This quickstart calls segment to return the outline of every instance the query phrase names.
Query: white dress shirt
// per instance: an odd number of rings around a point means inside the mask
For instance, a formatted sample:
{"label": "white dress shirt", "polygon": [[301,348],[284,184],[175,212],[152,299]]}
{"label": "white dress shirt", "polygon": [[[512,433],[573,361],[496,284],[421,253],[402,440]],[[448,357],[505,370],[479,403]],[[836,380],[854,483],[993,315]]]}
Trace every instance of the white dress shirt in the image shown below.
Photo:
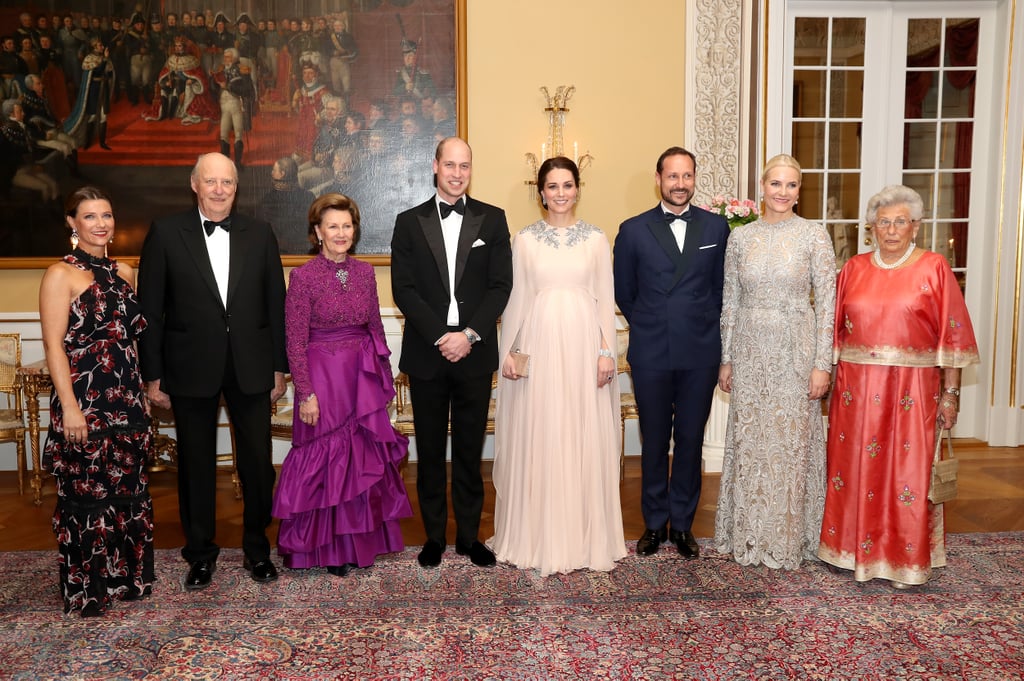
{"label": "white dress shirt", "polygon": [[[668,224],[678,246],[680,252],[682,252],[685,240],[686,222],[680,218]],[[675,211],[670,209],[663,201],[661,204],[662,211],[668,213],[668,212],[675,213]],[[683,212],[690,208],[688,203]]]}
{"label": "white dress shirt", "polygon": [[[211,264],[223,304],[226,308],[230,258],[230,233],[220,228],[215,228],[212,234],[206,235],[204,226],[203,232]],[[209,219],[200,211],[200,217],[201,225]]]}
{"label": "white dress shirt", "polygon": [[[458,305],[455,293],[455,279],[456,257],[463,216],[453,210],[447,218],[441,219],[442,234],[445,246],[450,291],[451,295],[447,318],[447,326],[456,327],[460,325]],[[435,195],[439,218],[441,197]]]}

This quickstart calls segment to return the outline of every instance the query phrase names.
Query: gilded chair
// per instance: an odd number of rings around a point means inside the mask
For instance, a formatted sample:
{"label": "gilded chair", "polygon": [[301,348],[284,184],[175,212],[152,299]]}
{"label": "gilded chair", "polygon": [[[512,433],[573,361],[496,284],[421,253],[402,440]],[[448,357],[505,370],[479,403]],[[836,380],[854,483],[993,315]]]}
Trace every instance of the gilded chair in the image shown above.
{"label": "gilded chair", "polygon": [[[409,383],[409,377],[402,371],[393,379],[396,393],[393,423],[395,428],[402,434],[412,438],[415,433]],[[497,371],[492,376],[491,384],[492,396],[489,402],[486,429],[486,434],[493,434],[495,429],[496,400],[492,395],[497,386]]]}
{"label": "gilded chair", "polygon": [[629,329],[618,329],[616,333],[617,349],[617,375],[625,374],[629,379],[631,392],[620,392],[620,424],[621,439],[620,462],[620,480],[624,480],[625,460],[625,422],[629,419],[638,419],[638,412],[635,395],[632,391],[631,369],[627,359],[629,340]]}
{"label": "gilded chair", "polygon": [[[153,455],[147,470],[151,472],[158,472],[168,470],[178,472],[178,452],[176,439],[160,432],[160,428],[165,425],[174,425],[173,412],[155,407],[151,412],[150,425],[150,430],[152,437]],[[233,425],[228,424],[231,444],[231,452],[216,454],[216,460],[218,464],[230,462],[234,495],[237,500],[242,500],[241,480],[238,474],[236,448],[234,429]]]}
{"label": "gilded chair", "polygon": [[14,442],[16,447],[19,495],[24,493],[24,476],[27,465],[26,458],[25,438],[27,430],[24,418],[21,384],[17,371],[21,364],[21,340],[19,334],[0,334],[0,393],[3,397],[0,401],[0,442]]}
{"label": "gilded chair", "polygon": [[[294,394],[290,389],[286,389],[285,394],[281,397],[272,405],[271,424],[271,436],[273,437],[291,441],[293,433]],[[291,377],[289,374],[286,378],[287,383],[291,384]]]}

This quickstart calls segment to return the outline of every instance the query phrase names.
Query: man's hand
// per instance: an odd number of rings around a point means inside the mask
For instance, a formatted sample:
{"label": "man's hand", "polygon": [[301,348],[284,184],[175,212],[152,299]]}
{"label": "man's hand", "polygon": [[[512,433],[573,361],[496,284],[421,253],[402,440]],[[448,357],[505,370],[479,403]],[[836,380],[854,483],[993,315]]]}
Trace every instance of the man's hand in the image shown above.
{"label": "man's hand", "polygon": [[276,402],[279,398],[285,394],[287,388],[284,373],[274,371],[274,378],[275,384],[270,395],[270,399],[272,403]]}
{"label": "man's hand", "polygon": [[171,409],[171,403],[170,396],[161,390],[161,380],[159,379],[147,383],[146,388],[147,397],[152,405],[166,409]]}
{"label": "man's hand", "polygon": [[437,345],[444,358],[453,363],[459,361],[468,355],[471,350],[472,346],[464,333],[460,331],[446,333],[440,340]]}
{"label": "man's hand", "polygon": [[718,381],[718,385],[719,389],[726,393],[731,393],[732,385],[732,365],[731,363],[720,365]]}

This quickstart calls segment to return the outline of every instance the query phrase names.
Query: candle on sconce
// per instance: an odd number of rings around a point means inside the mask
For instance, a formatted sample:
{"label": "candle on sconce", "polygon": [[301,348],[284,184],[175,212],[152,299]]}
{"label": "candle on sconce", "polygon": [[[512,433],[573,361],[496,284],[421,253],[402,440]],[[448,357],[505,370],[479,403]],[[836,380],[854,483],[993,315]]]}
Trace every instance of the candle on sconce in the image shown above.
{"label": "candle on sconce", "polygon": [[574,163],[578,163],[579,156],[578,153],[578,142],[574,141],[573,146],[573,159],[572,159]]}
{"label": "candle on sconce", "polygon": [[546,150],[546,143],[542,143],[541,154],[541,160],[542,162],[547,159]]}

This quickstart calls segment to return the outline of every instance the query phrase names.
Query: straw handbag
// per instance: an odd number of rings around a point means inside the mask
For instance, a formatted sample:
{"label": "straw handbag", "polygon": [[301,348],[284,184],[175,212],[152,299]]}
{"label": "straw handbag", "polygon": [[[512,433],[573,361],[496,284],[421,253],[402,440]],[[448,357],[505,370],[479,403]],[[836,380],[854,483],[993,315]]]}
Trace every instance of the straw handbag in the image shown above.
{"label": "straw handbag", "polygon": [[[937,431],[928,498],[934,504],[940,504],[955,499],[957,495],[958,460],[954,456],[950,429]],[[941,459],[942,439],[943,432],[945,433],[948,450],[947,458]]]}

